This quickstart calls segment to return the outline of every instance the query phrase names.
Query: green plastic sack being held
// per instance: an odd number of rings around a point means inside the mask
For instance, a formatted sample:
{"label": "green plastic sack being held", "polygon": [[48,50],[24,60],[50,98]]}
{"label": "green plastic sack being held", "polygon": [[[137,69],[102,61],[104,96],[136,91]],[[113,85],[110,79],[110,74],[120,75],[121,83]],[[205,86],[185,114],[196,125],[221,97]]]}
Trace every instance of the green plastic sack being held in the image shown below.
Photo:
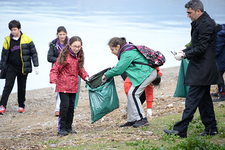
{"label": "green plastic sack being held", "polygon": [[185,86],[184,84],[186,73],[186,72],[189,62],[190,61],[186,59],[182,59],[180,67],[179,74],[177,82],[176,91],[175,89],[174,97],[186,97],[188,90],[189,90],[190,86]]}
{"label": "green plastic sack being held", "polygon": [[74,109],[76,109],[76,108],[78,104],[79,96],[80,90],[81,78],[82,77],[78,76],[79,78],[78,91],[76,94],[75,103]]}
{"label": "green plastic sack being held", "polygon": [[119,101],[115,86],[115,83],[113,78],[110,78],[104,83],[103,84],[101,80],[103,75],[109,68],[106,69],[96,74],[89,78],[89,81],[86,82],[86,87],[89,91],[89,99],[91,111],[91,124],[92,124],[97,121],[110,112],[118,108],[119,108]]}

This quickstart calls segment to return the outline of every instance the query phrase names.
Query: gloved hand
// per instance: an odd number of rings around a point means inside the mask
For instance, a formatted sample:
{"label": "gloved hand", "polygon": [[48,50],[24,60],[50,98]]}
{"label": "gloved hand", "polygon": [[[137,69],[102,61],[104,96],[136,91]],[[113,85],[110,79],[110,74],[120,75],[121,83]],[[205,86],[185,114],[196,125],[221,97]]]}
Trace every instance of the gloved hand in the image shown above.
{"label": "gloved hand", "polygon": [[153,109],[149,108],[147,110],[147,116],[150,117],[152,116],[152,110]]}
{"label": "gloved hand", "polygon": [[175,55],[174,56],[175,59],[179,61],[183,59],[184,58],[183,51],[182,53],[178,53]]}
{"label": "gloved hand", "polygon": [[34,67],[35,73],[37,76],[39,74],[39,70],[38,67]]}
{"label": "gloved hand", "polygon": [[186,47],[182,47],[176,52],[179,53],[183,53],[183,50],[187,48]]}
{"label": "gloved hand", "polygon": [[85,81],[89,81],[89,77],[87,77],[86,76]]}
{"label": "gloved hand", "polygon": [[106,82],[107,78],[105,75],[105,73],[102,77],[102,81],[103,83]]}
{"label": "gloved hand", "polygon": [[51,86],[52,91],[53,89],[53,93],[55,93],[56,85],[55,83],[51,83],[53,84],[50,84]]}

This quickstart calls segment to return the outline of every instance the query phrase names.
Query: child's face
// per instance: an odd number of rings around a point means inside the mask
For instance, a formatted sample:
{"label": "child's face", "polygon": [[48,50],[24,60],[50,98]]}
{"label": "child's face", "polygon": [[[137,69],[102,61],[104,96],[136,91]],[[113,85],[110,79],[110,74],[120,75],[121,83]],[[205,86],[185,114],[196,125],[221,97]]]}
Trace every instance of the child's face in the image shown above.
{"label": "child's face", "polygon": [[20,33],[21,29],[16,28],[18,27],[14,27],[12,28],[11,29],[11,33],[13,36],[14,37],[19,38],[20,37]]}
{"label": "child's face", "polygon": [[82,46],[80,41],[77,41],[73,42],[70,46],[71,50],[76,54],[79,52]]}
{"label": "child's face", "polygon": [[118,45],[115,47],[109,46],[111,50],[111,52],[117,56],[118,56],[118,54],[120,49],[120,45]]}
{"label": "child's face", "polygon": [[57,35],[61,44],[62,41],[63,43],[66,38],[67,34],[64,32],[62,31],[57,34]]}

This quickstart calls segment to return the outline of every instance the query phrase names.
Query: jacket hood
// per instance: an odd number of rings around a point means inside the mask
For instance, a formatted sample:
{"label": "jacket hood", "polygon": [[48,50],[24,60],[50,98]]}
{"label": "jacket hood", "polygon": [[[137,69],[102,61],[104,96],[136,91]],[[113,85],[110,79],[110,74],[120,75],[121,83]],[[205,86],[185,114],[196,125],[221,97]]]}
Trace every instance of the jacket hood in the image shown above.
{"label": "jacket hood", "polygon": [[[131,44],[126,44],[125,45],[121,47],[121,49],[119,50],[119,52],[118,52],[118,60],[120,60],[121,53],[125,51],[128,51],[136,48],[132,45]],[[124,49],[125,46],[126,48]],[[127,47],[126,46],[127,46]]]}

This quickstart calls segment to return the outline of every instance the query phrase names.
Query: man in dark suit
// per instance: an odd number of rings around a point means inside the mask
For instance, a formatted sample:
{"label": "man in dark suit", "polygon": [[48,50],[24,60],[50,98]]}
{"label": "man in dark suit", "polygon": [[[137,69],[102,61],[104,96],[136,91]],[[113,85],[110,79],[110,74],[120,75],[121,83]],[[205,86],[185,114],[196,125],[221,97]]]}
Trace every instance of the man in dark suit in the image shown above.
{"label": "man in dark suit", "polygon": [[176,60],[181,60],[184,58],[190,59],[186,74],[184,85],[191,86],[189,90],[186,97],[185,108],[183,112],[182,120],[174,124],[173,130],[169,130],[165,129],[164,132],[170,135],[173,134],[178,135],[181,137],[187,137],[187,129],[189,124],[192,120],[197,108],[199,108],[200,115],[203,123],[205,127],[204,132],[198,135],[202,136],[207,135],[214,135],[218,134],[216,123],[214,110],[212,101],[210,93],[210,85],[221,83],[219,82],[220,77],[218,67],[216,61],[216,48],[215,50],[216,42],[216,27],[214,22],[207,13],[204,11],[202,2],[199,0],[191,0],[184,6],[187,10],[187,16],[192,20],[191,27],[192,25],[191,34],[191,40],[192,46],[178,53],[174,56]]}

